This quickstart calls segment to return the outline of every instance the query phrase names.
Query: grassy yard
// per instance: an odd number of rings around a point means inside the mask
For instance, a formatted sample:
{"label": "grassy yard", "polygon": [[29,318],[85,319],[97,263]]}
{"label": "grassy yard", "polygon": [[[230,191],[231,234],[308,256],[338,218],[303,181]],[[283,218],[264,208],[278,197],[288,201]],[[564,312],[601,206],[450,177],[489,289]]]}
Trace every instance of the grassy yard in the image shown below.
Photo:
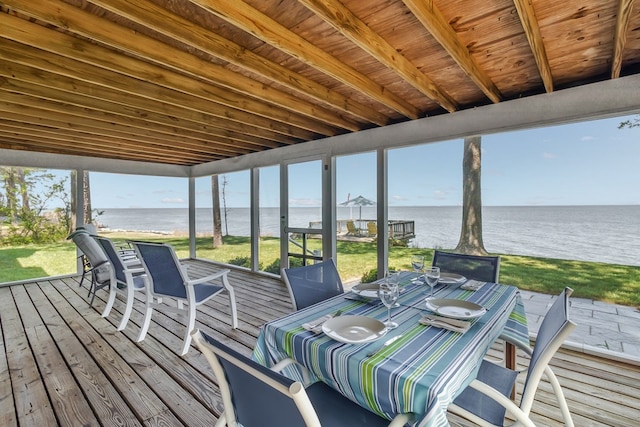
{"label": "grassy yard", "polygon": [[[522,289],[557,295],[566,285],[575,289],[574,297],[588,298],[625,305],[640,307],[640,267],[578,261],[508,255],[501,255],[500,279],[502,283],[515,285]],[[45,245],[33,245],[21,247],[0,247],[0,283],[75,272],[75,244],[66,241],[60,243]],[[342,242],[338,243],[338,267],[344,281],[356,280],[376,265],[376,246],[370,243]],[[250,252],[249,239],[242,237],[227,237],[222,248],[212,249],[210,238],[198,238],[196,244],[198,257],[225,262],[235,259],[248,256]],[[179,257],[188,257],[188,240],[183,237],[124,234],[109,234],[114,241],[123,241],[127,239],[141,239],[149,241],[162,241],[174,245]],[[426,260],[432,259],[433,250],[402,247],[391,247],[388,265],[394,269],[410,269],[410,254],[417,253],[424,255]],[[279,240],[275,238],[266,238],[260,242],[261,263],[264,267],[279,257]],[[309,246],[319,245],[318,241],[311,241]]]}

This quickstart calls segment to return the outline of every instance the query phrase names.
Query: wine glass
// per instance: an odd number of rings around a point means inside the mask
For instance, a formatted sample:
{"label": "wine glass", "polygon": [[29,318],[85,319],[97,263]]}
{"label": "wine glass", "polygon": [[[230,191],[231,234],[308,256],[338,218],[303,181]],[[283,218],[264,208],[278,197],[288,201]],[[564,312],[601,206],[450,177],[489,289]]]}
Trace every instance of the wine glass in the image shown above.
{"label": "wine glass", "polygon": [[391,321],[391,308],[397,301],[399,297],[399,293],[398,284],[388,280],[380,284],[378,292],[378,295],[383,304],[387,307],[388,311],[388,319],[386,323],[385,322],[385,327],[389,330],[396,328],[398,325],[397,323]]}
{"label": "wine glass", "polygon": [[416,273],[420,273],[424,267],[424,256],[420,255],[412,255],[411,259],[411,263],[412,267]]}
{"label": "wine glass", "polygon": [[430,287],[431,292],[430,293],[430,298],[433,298],[434,292],[434,286],[438,283],[440,276],[440,268],[438,267],[430,267],[425,270],[425,279],[427,283]]}

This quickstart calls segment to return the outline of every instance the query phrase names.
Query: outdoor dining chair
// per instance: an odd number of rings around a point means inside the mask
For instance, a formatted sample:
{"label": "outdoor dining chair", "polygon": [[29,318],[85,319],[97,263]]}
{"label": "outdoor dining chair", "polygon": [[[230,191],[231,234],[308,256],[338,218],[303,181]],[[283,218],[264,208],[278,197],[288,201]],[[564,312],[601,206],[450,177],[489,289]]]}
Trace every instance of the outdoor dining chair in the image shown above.
{"label": "outdoor dining chair", "polygon": [[292,303],[294,311],[296,311],[332,297],[340,294],[344,292],[343,286],[340,277],[333,259],[329,259],[318,263],[300,267],[282,269],[282,277],[288,290]]}
{"label": "outdoor dining chair", "polygon": [[143,268],[137,260],[133,263],[127,262],[122,258],[122,255],[111,240],[104,237],[96,236],[95,238],[102,248],[109,259],[112,268],[110,268],[110,290],[106,308],[104,309],[103,317],[109,313],[115,301],[116,294],[120,293],[124,295],[126,300],[125,309],[120,323],[117,329],[119,331],[124,330],[131,314],[136,291],[145,291],[147,286],[146,283],[146,276]]}
{"label": "outdoor dining chair", "polygon": [[[89,288],[88,296],[91,296],[90,307],[92,307],[97,290],[110,286],[111,270],[111,266],[108,258],[100,246],[86,229],[78,228],[66,238],[72,239],[86,260],[83,260],[83,274],[79,285],[81,286],[86,273],[91,273],[91,284]],[[103,316],[108,315],[108,310],[104,309]]]}
{"label": "outdoor dining chair", "polygon": [[499,274],[500,256],[481,256],[469,255],[446,252],[435,250],[433,259],[432,266],[440,268],[441,273],[453,273],[462,275],[469,279],[487,282],[497,283],[499,279]]}
{"label": "outdoor dining chair", "polygon": [[549,366],[549,362],[576,325],[569,318],[569,297],[573,290],[567,286],[554,302],[546,314],[537,334],[534,349],[514,341],[514,344],[531,356],[519,406],[509,399],[518,376],[521,372],[511,370],[485,360],[482,361],[477,377],[454,401],[448,410],[481,426],[503,426],[507,412],[514,416],[521,425],[533,427],[534,423],[529,417],[537,389],[544,373],[553,390],[566,426],[573,427],[573,422],[559,381]]}
{"label": "outdoor dining chair", "polygon": [[403,426],[410,420],[406,414],[397,415],[391,423],[351,401],[321,381],[316,382],[306,388],[302,383],[292,380],[276,372],[289,364],[294,363],[293,359],[286,359],[270,369],[263,366],[200,331],[196,330],[192,335],[196,344],[208,361],[217,379],[222,397],[224,410],[214,427],[233,426],[241,425],[245,427],[319,427],[323,426],[342,427],[367,426],[372,427],[383,426],[396,427]]}
{"label": "outdoor dining chair", "polygon": [[[168,244],[140,242],[132,242],[138,256],[146,273],[149,286],[146,293],[145,313],[142,327],[136,341],[141,342],[145,337],[150,324],[152,313],[155,308],[165,311],[187,313],[187,324],[180,355],[186,354],[190,346],[191,338],[191,333],[195,326],[197,307],[223,291],[226,291],[228,295],[233,329],[238,327],[235,293],[229,282],[227,276],[230,270],[225,269],[204,277],[196,279],[190,279],[186,270],[180,263],[172,246]],[[175,301],[175,307],[162,303],[165,298]],[[211,282],[215,280],[220,280],[220,286]]]}

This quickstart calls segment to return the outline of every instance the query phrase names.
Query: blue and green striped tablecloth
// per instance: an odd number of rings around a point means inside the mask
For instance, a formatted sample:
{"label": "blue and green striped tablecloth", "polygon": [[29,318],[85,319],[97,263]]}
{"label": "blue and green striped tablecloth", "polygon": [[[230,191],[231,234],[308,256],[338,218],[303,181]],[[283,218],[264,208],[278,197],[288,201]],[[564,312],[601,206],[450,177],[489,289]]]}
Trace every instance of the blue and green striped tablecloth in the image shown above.
{"label": "blue and green striped tablecloth", "polygon": [[[455,397],[476,375],[480,362],[493,342],[503,333],[528,344],[528,334],[524,309],[518,289],[514,287],[489,283],[477,291],[465,291],[458,285],[436,287],[435,298],[453,298],[474,302],[487,308],[487,313],[473,322],[471,328],[463,334],[420,324],[419,319],[428,312],[424,301],[429,292],[428,286],[411,282],[416,273],[402,272],[400,306],[392,309],[392,317],[400,325],[378,341],[366,344],[347,344],[338,342],[322,334],[315,334],[304,329],[302,324],[339,310],[346,314],[370,316],[385,322],[387,314],[387,308],[380,303],[370,303],[348,299],[351,293],[346,293],[265,324],[261,329],[253,355],[254,359],[266,366],[271,366],[284,358],[291,357],[309,369],[314,380],[321,380],[352,400],[389,419],[400,413],[414,413],[419,426],[447,426],[446,409]],[[395,335],[403,335],[386,349],[368,358],[368,353]],[[301,380],[300,373],[288,368],[284,374]]]}

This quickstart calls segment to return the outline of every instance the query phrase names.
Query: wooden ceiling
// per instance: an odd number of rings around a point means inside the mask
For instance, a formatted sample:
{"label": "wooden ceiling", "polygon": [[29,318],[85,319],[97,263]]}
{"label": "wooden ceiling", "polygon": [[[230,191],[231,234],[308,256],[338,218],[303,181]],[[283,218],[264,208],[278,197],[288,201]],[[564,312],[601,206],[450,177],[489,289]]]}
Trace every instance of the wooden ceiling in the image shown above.
{"label": "wooden ceiling", "polygon": [[638,73],[640,69],[640,1],[628,0],[95,0],[0,0],[0,148],[191,166],[298,143],[453,112]]}

